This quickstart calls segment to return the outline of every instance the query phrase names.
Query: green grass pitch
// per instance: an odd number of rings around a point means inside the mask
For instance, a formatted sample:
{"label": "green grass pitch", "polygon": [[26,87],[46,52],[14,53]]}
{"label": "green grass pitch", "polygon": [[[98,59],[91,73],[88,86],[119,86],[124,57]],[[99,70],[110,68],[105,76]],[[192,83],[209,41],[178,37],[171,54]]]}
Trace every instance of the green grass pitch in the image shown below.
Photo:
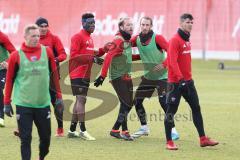
{"label": "green grass pitch", "polygon": [[[99,97],[103,97],[107,102],[102,110],[98,110],[97,113],[87,112],[91,113],[90,120],[86,121],[86,126],[89,133],[96,137],[97,141],[86,141],[79,139],[58,138],[54,137],[56,126],[56,121],[52,113],[52,135],[50,152],[45,160],[73,160],[77,159],[82,160],[143,160],[141,159],[163,160],[238,160],[240,151],[240,127],[239,123],[240,91],[240,70],[217,70],[218,61],[211,61],[193,60],[193,76],[200,100],[204,122],[205,130],[206,134],[220,142],[218,146],[210,148],[203,148],[199,147],[199,141],[196,130],[192,122],[189,106],[182,100],[178,112],[178,116],[175,123],[178,131],[180,135],[180,139],[175,143],[179,146],[179,151],[169,151],[165,149],[165,135],[162,115],[163,113],[156,96],[144,102],[145,108],[148,115],[148,123],[150,127],[150,136],[140,138],[132,142],[114,139],[109,136],[109,132],[116,118],[118,112],[119,106],[114,106],[116,98],[111,85],[106,80],[102,86],[96,89],[91,83],[91,88],[96,90],[90,90],[92,95],[96,95],[100,91],[106,91]],[[0,128],[0,160],[16,160],[20,159],[20,140],[11,133],[16,127],[16,120],[15,116],[11,119],[6,117],[5,120],[6,128]],[[128,121],[130,132],[134,132],[139,128],[140,124],[136,117],[135,109],[133,109],[130,114]],[[32,159],[38,158],[38,135],[34,126],[32,144]],[[87,100],[86,109],[89,111],[94,109],[103,101],[92,97]],[[65,136],[69,128],[70,122],[64,121]],[[239,66],[239,62],[226,61],[227,65]],[[64,99],[74,100],[72,96],[64,94]],[[66,107],[65,113],[72,108]],[[108,98],[106,92],[111,94]],[[67,92],[65,88],[63,93]],[[68,80],[64,80],[68,83]]]}

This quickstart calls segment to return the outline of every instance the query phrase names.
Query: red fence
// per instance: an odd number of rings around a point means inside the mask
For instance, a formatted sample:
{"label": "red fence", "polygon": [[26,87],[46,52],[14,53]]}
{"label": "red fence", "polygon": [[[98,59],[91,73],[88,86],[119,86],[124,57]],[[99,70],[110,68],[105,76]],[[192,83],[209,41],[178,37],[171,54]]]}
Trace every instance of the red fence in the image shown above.
{"label": "red fence", "polygon": [[163,35],[168,39],[175,33],[179,22],[179,16],[185,12],[189,12],[193,14],[194,18],[194,26],[191,39],[193,50],[220,51],[226,51],[235,52],[240,50],[240,0],[157,0],[75,0],[20,0],[0,0],[0,30],[8,34],[10,38],[16,46],[19,46],[23,40],[22,32],[25,25],[29,23],[34,23],[36,18],[40,16],[47,18],[49,21],[51,31],[58,35],[64,43],[65,47],[69,47],[71,37],[74,33],[78,32],[81,26],[81,16],[85,11],[94,12],[96,16],[96,29],[94,35],[95,46],[98,47],[111,40],[117,29],[117,22],[120,17],[126,15],[133,17],[135,28],[135,35],[139,30],[139,21],[142,16],[145,15],[151,16],[154,20],[154,31]]}

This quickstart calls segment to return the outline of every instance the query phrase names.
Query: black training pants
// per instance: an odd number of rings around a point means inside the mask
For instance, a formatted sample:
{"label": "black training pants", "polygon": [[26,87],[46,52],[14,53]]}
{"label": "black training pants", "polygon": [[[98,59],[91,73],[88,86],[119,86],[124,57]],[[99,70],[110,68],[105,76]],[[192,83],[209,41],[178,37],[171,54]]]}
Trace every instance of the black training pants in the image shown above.
{"label": "black training pants", "polygon": [[39,158],[42,159],[48,154],[49,150],[51,133],[51,125],[50,121],[51,117],[50,110],[50,106],[49,106],[45,108],[32,108],[20,106],[16,106],[16,114],[19,131],[20,135],[21,143],[21,152],[22,160],[30,160],[31,158],[31,148],[32,132],[32,128],[33,122],[34,122],[37,128],[39,137],[40,138],[39,151]]}
{"label": "black training pants", "polygon": [[171,127],[173,124],[174,120],[174,116],[176,113],[177,112],[181,97],[182,95],[186,101],[189,105],[192,111],[193,121],[194,124],[197,129],[199,136],[205,136],[203,122],[199,100],[197,92],[193,80],[189,80],[191,81],[187,81],[187,90],[181,91],[179,88],[179,84],[175,83],[171,83],[168,85],[167,102],[168,107],[165,118],[165,127],[166,137],[167,141],[172,140],[171,137]]}
{"label": "black training pants", "polygon": [[1,71],[0,69],[0,118],[4,119],[4,114],[3,110],[4,106],[3,102],[4,96],[3,92],[5,84],[6,74],[7,69],[6,71],[6,69],[2,69]]}

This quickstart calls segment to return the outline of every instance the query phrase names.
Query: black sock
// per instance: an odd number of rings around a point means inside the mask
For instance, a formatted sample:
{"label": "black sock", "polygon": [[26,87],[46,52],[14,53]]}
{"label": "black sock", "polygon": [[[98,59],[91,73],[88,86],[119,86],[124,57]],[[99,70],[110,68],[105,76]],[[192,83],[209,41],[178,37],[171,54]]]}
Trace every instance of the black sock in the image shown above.
{"label": "black sock", "polygon": [[85,122],[79,122],[80,126],[80,130],[83,132],[86,131]]}
{"label": "black sock", "polygon": [[77,122],[73,122],[72,120],[70,127],[70,131],[72,132],[76,131]]}
{"label": "black sock", "polygon": [[121,125],[121,123],[117,121],[116,121],[112,129],[115,130],[119,130],[119,129]]}
{"label": "black sock", "polygon": [[129,107],[125,104],[124,103],[120,103],[120,107],[118,116],[117,120],[114,125],[112,129],[115,130],[119,130],[119,129],[122,124],[122,130],[127,130],[127,117],[129,110],[130,112],[130,107]]}
{"label": "black sock", "polygon": [[146,125],[147,123],[146,118],[146,114],[145,110],[143,106],[143,99],[137,99],[135,103],[135,107],[138,117],[140,121],[141,125]]}
{"label": "black sock", "polygon": [[124,120],[122,123],[122,131],[127,131],[128,129],[127,124],[127,120]]}
{"label": "black sock", "polygon": [[58,128],[63,128],[63,121],[58,119],[57,120]]}
{"label": "black sock", "polygon": [[3,97],[3,92],[2,88],[0,88],[1,92],[0,90],[0,118],[4,119],[4,114],[3,110],[4,108],[3,99],[4,95]]}

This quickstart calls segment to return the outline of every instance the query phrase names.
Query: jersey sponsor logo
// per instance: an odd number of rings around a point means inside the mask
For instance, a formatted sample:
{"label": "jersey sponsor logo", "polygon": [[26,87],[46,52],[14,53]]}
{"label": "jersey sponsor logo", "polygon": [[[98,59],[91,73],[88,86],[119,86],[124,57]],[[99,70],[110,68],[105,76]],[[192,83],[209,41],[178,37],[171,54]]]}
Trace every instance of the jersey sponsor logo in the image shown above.
{"label": "jersey sponsor logo", "polygon": [[185,52],[184,50],[182,54],[190,54],[191,52],[191,50],[186,50]]}
{"label": "jersey sponsor logo", "polygon": [[93,41],[94,40],[90,39],[86,41],[86,46],[90,46],[93,45]]}
{"label": "jersey sponsor logo", "polygon": [[94,48],[88,47],[87,46],[86,50],[94,51]]}
{"label": "jersey sponsor logo", "polygon": [[33,67],[31,74],[33,76],[37,76],[41,75],[41,73],[38,69],[34,68]]}
{"label": "jersey sponsor logo", "polygon": [[191,43],[190,42],[185,42],[187,43],[184,43],[183,48],[184,52],[183,50],[182,54],[190,54],[191,52]]}
{"label": "jersey sponsor logo", "polygon": [[86,43],[87,47],[89,45],[89,41],[87,39]]}

